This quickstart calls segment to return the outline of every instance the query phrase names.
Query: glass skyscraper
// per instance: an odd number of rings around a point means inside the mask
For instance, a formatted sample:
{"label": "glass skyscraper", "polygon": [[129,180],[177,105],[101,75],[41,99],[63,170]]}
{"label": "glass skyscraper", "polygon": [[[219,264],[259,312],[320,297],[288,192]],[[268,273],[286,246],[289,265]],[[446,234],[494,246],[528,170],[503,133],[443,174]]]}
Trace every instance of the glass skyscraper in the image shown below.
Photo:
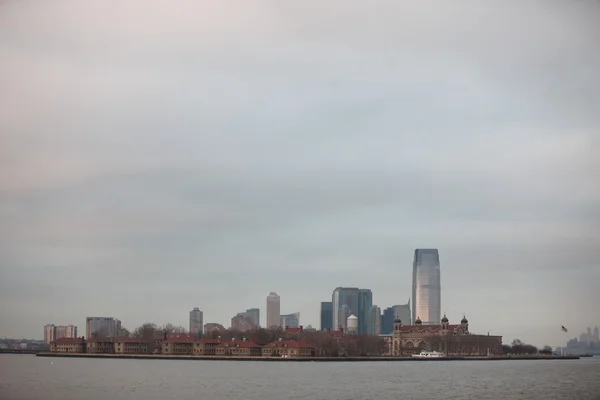
{"label": "glass skyscraper", "polygon": [[414,254],[412,295],[413,299],[412,310],[412,324],[419,317],[423,324],[439,324],[441,319],[441,296],[440,273],[440,263],[438,249],[416,249]]}
{"label": "glass skyscraper", "polygon": [[339,287],[334,290],[332,297],[332,325],[333,329],[346,328],[346,324],[347,318],[351,315],[357,316],[358,321],[357,333],[364,335],[367,331],[369,313],[372,306],[372,293],[370,289],[364,289],[343,287]]}
{"label": "glass skyscraper", "polygon": [[325,331],[329,329],[333,329],[332,322],[333,322],[332,303],[333,302],[321,302],[321,310],[320,314],[321,324],[321,331]]}

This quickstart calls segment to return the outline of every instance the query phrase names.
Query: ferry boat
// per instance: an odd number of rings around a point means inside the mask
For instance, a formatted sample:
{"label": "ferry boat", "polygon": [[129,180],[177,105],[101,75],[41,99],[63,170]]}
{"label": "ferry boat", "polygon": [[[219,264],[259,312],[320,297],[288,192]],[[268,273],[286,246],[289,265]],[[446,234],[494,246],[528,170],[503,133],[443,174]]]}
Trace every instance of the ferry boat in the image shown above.
{"label": "ferry boat", "polygon": [[422,350],[421,353],[417,354],[413,354],[412,357],[416,359],[424,359],[439,358],[443,358],[445,357],[444,353],[439,352],[435,351],[430,351]]}

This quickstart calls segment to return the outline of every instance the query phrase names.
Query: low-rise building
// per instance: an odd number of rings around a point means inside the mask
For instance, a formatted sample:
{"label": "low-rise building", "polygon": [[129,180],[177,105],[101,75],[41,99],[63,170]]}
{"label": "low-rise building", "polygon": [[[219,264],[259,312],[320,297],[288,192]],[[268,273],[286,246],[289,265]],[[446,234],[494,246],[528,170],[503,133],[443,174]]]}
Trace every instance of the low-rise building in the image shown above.
{"label": "low-rise building", "polygon": [[196,348],[200,348],[200,340],[188,334],[177,334],[168,336],[162,343],[162,354],[169,355],[190,355],[194,354],[194,345],[197,344]]}
{"label": "low-rise building", "polygon": [[114,353],[115,349],[114,342],[112,338],[91,338],[86,341],[86,353],[110,354]]}
{"label": "low-rise building", "polygon": [[66,352],[71,353],[84,353],[86,348],[86,344],[84,338],[58,338],[50,343],[50,351],[60,353]]}
{"label": "low-rise building", "polygon": [[303,341],[289,340],[282,340],[274,342],[265,345],[262,349],[262,357],[310,357],[315,355],[315,348],[311,345]]}
{"label": "low-rise building", "polygon": [[251,341],[243,339],[245,340],[234,340],[218,344],[215,348],[215,355],[220,356],[262,356],[261,346]]}
{"label": "low-rise building", "polygon": [[153,347],[153,342],[144,341],[139,338],[115,338],[113,344],[114,348],[113,350],[115,354],[146,354],[151,353],[149,347]]}

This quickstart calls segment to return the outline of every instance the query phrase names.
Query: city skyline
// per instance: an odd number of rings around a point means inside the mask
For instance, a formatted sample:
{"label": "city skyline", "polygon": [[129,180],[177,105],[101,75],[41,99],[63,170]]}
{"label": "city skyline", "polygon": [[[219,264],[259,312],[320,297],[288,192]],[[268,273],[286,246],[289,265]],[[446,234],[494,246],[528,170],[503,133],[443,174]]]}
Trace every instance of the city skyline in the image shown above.
{"label": "city skyline", "polygon": [[0,322],[0,337],[40,337],[44,324],[77,325],[81,336],[87,316],[116,316],[130,329],[147,321],[188,326],[189,310],[198,305],[207,321],[229,325],[230,318],[250,307],[260,307],[265,320],[265,296],[274,290],[281,294],[281,313],[300,312],[303,325],[319,326],[319,306],[337,286],[372,289],[372,303],[384,309],[412,298],[411,265],[414,249],[435,245],[443,259],[443,311],[452,322],[466,314],[476,330],[540,345],[564,343],[569,335],[560,331],[560,324],[580,332],[596,319],[599,294],[600,158],[600,77],[598,2],[478,2],[462,0],[432,4],[384,0],[371,4],[333,0],[327,8],[313,0],[205,5],[195,1],[180,7],[131,0],[130,6],[63,0],[56,2],[3,1],[0,16],[0,45],[4,82],[0,97]]}

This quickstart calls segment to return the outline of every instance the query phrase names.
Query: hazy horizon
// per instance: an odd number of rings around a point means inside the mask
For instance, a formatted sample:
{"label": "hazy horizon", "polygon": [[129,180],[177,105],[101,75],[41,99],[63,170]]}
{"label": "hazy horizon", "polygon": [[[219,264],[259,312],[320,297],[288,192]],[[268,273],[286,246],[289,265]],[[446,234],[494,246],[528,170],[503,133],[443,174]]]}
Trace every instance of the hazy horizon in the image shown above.
{"label": "hazy horizon", "polygon": [[598,166],[600,139],[600,1],[446,2],[350,1],[304,2],[182,1],[175,7],[167,1],[10,1],[0,3],[0,71],[4,78],[0,100],[0,336],[42,338],[44,324],[75,324],[82,333],[86,316],[115,316],[130,330],[147,321],[187,326],[193,306],[204,311],[204,321],[230,325],[231,316],[257,306],[265,323],[267,295],[273,290],[281,296],[281,314],[301,312],[301,324],[319,328],[320,301],[329,301],[336,286],[356,286],[373,290],[373,302],[383,309],[410,299],[414,248],[439,248],[441,271],[442,309],[453,323],[466,314],[473,332],[498,334],[538,345],[560,345],[589,326],[600,325],[600,291],[600,176]]}

